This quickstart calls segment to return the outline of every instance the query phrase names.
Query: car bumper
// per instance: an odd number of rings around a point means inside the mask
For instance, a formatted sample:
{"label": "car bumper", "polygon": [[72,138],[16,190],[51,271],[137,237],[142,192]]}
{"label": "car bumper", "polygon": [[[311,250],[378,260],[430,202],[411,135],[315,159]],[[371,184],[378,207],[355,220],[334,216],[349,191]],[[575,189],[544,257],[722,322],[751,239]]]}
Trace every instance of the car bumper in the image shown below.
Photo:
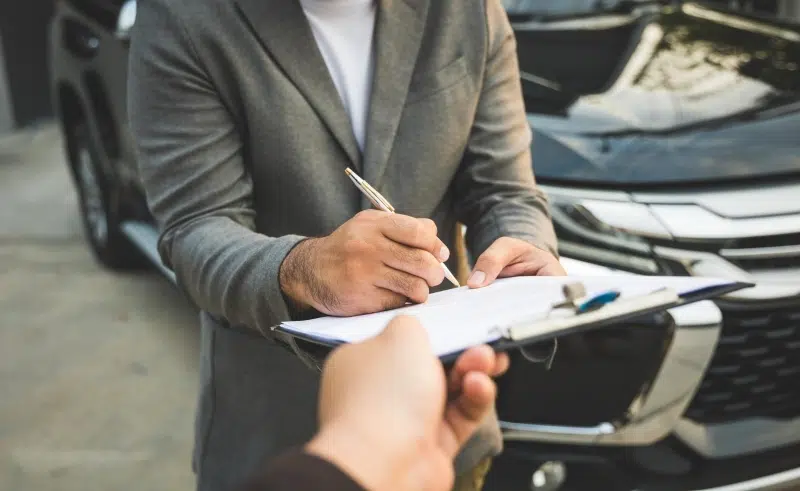
{"label": "car bumper", "polygon": [[730,485],[712,488],[708,488],[699,491],[772,491],[793,489],[800,488],[800,468],[796,468],[791,470]]}
{"label": "car bumper", "polygon": [[[585,491],[590,490],[621,491],[797,491],[800,487],[800,445],[752,456],[712,461],[690,455],[677,439],[671,437],[647,449],[616,451],[612,449],[592,449],[575,447],[513,443],[508,445],[503,454],[495,460],[485,486],[485,491]],[[566,480],[561,487],[533,487],[534,473],[546,462],[558,462],[564,465]],[[646,468],[656,457],[663,466],[659,472]],[[686,459],[679,462],[676,457]]]}

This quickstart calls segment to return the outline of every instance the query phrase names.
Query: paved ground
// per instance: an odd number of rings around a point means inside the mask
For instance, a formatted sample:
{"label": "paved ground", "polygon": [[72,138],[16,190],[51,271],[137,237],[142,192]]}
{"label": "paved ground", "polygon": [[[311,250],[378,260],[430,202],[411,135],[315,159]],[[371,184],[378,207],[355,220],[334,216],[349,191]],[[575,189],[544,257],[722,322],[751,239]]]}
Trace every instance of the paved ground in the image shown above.
{"label": "paved ground", "polygon": [[195,327],[196,311],[165,281],[153,273],[117,276],[98,267],[84,243],[74,197],[55,128],[46,127],[24,134],[0,138],[0,388],[0,490],[170,490],[193,489],[190,456],[198,333]]}

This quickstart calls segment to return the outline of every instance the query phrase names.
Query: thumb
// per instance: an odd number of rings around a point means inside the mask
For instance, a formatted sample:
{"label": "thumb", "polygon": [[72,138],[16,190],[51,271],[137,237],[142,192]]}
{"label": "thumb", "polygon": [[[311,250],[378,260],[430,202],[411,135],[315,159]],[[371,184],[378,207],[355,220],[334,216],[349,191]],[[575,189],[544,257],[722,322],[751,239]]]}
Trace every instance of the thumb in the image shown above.
{"label": "thumb", "polygon": [[427,353],[432,351],[428,334],[417,318],[407,315],[398,315],[391,320],[380,334],[375,337],[373,341],[385,345],[388,352],[392,350],[413,353]]}
{"label": "thumb", "polygon": [[505,267],[510,264],[520,256],[527,248],[527,244],[506,238],[500,238],[481,254],[476,263],[472,273],[468,281],[468,286],[472,288],[477,288],[491,284]]}
{"label": "thumb", "polygon": [[448,403],[445,409],[444,422],[440,436],[440,444],[442,449],[448,456],[455,457],[463,446],[473,435],[491,410],[496,397],[496,385],[486,373],[478,372],[470,372],[465,375],[462,384],[462,391],[458,398]]}

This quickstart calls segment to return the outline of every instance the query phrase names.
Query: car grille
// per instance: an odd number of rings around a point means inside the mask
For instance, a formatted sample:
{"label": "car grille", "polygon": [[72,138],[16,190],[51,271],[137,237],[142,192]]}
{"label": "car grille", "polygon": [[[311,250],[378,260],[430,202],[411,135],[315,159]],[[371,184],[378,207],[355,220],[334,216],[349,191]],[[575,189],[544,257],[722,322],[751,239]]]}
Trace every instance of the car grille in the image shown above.
{"label": "car grille", "polygon": [[722,256],[746,271],[779,269],[800,267],[800,233],[754,238],[737,239],[733,241],[729,241],[722,250],[718,251]]}
{"label": "car grille", "polygon": [[734,305],[719,304],[723,314],[724,324],[719,343],[704,380],[686,414],[688,418],[699,423],[708,424],[720,423],[756,417],[781,419],[800,417],[800,302],[792,307],[772,308],[762,305],[757,310],[740,308]]}

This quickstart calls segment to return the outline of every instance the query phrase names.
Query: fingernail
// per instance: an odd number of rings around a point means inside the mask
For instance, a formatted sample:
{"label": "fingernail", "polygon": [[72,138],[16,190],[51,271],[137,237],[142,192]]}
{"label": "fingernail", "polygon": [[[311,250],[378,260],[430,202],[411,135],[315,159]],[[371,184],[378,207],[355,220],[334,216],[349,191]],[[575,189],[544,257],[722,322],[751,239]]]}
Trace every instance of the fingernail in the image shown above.
{"label": "fingernail", "polygon": [[449,257],[450,253],[448,248],[446,246],[442,246],[439,253],[439,259],[442,261],[447,261]]}
{"label": "fingernail", "polygon": [[484,272],[478,270],[478,271],[473,272],[468,281],[469,284],[473,285],[478,286],[482,285],[486,278],[486,276]]}

